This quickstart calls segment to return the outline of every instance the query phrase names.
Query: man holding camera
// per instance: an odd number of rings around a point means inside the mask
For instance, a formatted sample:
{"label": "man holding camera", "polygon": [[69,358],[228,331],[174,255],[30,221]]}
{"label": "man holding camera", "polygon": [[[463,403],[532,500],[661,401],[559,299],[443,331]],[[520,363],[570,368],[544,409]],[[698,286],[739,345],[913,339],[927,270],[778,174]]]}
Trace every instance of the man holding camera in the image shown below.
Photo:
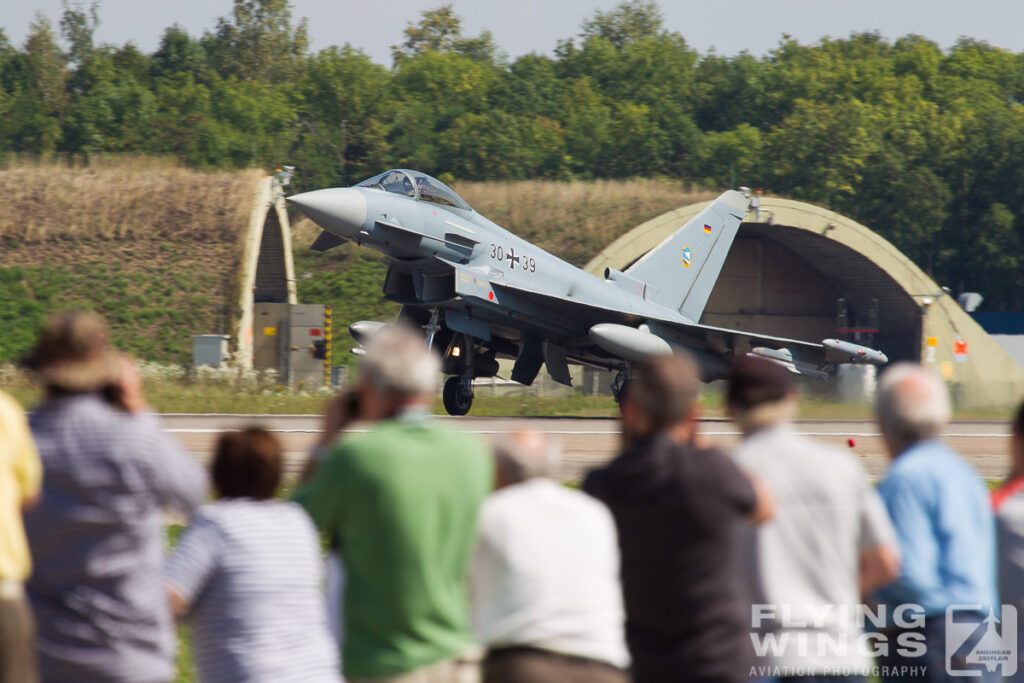
{"label": "man holding camera", "polygon": [[170,681],[174,674],[174,625],[162,586],[164,509],[188,516],[206,498],[206,474],[174,439],[164,434],[154,416],[146,414],[139,378],[131,362],[108,346],[103,322],[96,314],[72,312],[54,316],[45,324],[36,345],[23,364],[36,375],[44,390],[44,400],[28,421],[43,464],[44,475],[41,501],[24,515],[35,570],[26,587],[38,627],[36,646],[41,677],[44,681],[101,680],[112,682],[153,683]]}

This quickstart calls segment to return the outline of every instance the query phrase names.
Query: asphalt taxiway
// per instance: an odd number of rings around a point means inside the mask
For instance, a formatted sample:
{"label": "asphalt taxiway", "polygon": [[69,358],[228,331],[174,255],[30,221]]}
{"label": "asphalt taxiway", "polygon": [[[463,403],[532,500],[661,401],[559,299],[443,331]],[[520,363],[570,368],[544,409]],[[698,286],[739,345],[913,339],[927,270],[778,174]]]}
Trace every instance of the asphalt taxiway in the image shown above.
{"label": "asphalt taxiway", "polygon": [[[449,429],[475,433],[486,439],[499,438],[504,434],[525,428],[538,430],[557,438],[564,452],[562,478],[566,480],[578,480],[585,471],[612,458],[620,444],[617,420],[601,418],[467,417],[436,417]],[[293,475],[299,471],[320,431],[320,415],[236,415],[166,414],[161,417],[165,430],[179,438],[189,451],[205,461],[212,453],[217,435],[223,430],[249,426],[260,426],[276,433],[282,441],[286,455],[286,474]],[[944,435],[950,445],[959,452],[986,478],[1001,478],[1007,470],[1010,430],[1009,423],[1002,421],[957,421],[949,425]],[[855,453],[862,461],[869,475],[876,478],[883,475],[888,462],[877,426],[870,420],[799,420],[796,424],[798,431],[838,445]],[[732,421],[710,418],[702,420],[700,431],[714,444],[727,448],[738,440],[739,433]]]}

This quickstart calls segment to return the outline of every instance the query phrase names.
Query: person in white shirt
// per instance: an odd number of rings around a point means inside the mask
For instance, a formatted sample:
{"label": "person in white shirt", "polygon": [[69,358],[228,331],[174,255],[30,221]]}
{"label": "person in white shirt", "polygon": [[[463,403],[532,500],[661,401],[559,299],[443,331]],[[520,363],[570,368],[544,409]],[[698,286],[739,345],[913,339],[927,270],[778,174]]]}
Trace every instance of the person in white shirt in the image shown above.
{"label": "person in white shirt", "polygon": [[[872,641],[867,640],[861,623],[862,597],[898,578],[900,563],[895,531],[880,497],[854,454],[797,432],[792,423],[800,400],[790,372],[780,365],[757,358],[743,358],[732,367],[726,396],[727,410],[745,436],[732,454],[740,468],[769,485],[778,501],[774,518],[756,528],[748,527],[742,537],[742,554],[751,605],[751,643],[757,653],[750,678],[784,678],[790,683],[803,680],[863,683],[872,668]],[[777,642],[779,647],[764,648],[766,642]]]}
{"label": "person in white shirt", "polygon": [[173,612],[191,628],[194,658],[201,683],[342,683],[339,653],[329,631],[323,593],[323,569],[318,536],[311,520],[299,505],[274,498],[281,480],[283,455],[279,439],[260,427],[222,433],[211,466],[212,477],[219,499],[202,507],[182,534],[174,552],[165,565],[165,586]]}
{"label": "person in white shirt", "polygon": [[616,532],[611,514],[602,503],[584,494],[565,487],[550,478],[558,472],[560,459],[558,448],[538,432],[518,432],[495,446],[496,491],[485,501],[480,511],[478,544],[473,561],[471,582],[473,627],[478,641],[487,648],[483,669],[483,683],[584,683],[626,683],[629,657],[624,638],[624,614],[619,576],[619,557]]}

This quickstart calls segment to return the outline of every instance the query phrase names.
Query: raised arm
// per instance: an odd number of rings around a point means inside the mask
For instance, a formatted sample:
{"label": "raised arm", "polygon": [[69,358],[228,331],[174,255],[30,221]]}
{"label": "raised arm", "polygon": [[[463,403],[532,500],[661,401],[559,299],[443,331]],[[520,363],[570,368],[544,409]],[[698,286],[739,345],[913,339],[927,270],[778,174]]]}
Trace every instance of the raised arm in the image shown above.
{"label": "raised arm", "polygon": [[166,561],[164,573],[164,582],[173,615],[177,620],[186,616],[219,564],[221,551],[221,534],[212,520],[200,517],[184,530],[173,553]]}

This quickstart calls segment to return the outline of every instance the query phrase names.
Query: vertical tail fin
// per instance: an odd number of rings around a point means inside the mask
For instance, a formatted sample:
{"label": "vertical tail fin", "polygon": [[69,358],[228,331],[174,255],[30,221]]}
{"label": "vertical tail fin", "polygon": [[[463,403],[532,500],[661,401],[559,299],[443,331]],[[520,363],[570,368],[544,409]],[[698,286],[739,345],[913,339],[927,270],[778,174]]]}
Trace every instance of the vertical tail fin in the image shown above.
{"label": "vertical tail fin", "polygon": [[739,192],[730,190],[724,193],[692,219],[625,271],[630,276],[646,283],[654,290],[650,299],[659,304],[675,310],[694,322],[699,321],[748,207],[748,199]]}

